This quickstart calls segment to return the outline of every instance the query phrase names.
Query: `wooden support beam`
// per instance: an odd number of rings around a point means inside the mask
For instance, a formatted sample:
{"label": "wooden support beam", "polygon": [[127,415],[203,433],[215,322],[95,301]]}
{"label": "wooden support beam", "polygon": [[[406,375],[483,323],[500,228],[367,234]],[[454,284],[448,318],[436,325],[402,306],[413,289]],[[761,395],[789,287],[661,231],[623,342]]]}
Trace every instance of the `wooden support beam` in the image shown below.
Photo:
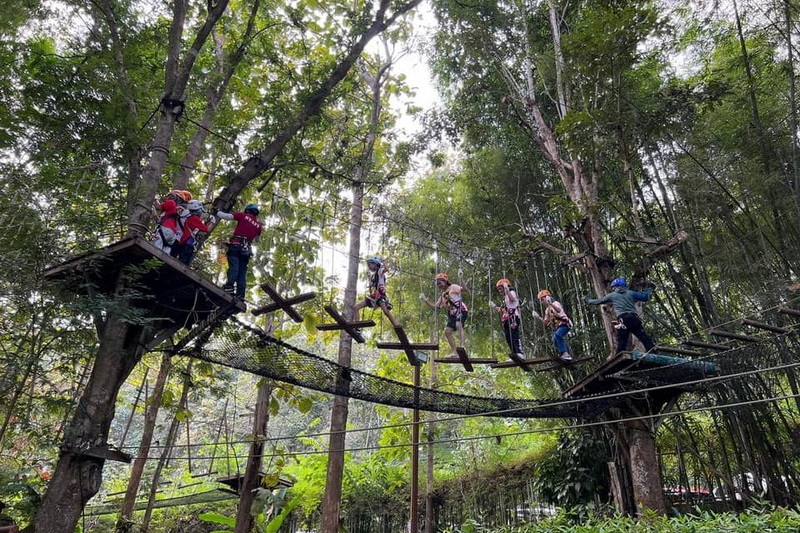
{"label": "wooden support beam", "polygon": [[252,315],[257,316],[273,312],[279,309],[283,309],[285,305],[292,306],[312,299],[316,297],[316,293],[311,292],[309,293],[304,293],[297,296],[288,298],[283,300],[282,303],[272,303],[256,309],[252,311]]}
{"label": "wooden support beam", "polygon": [[317,330],[345,330],[357,343],[364,343],[365,339],[361,333],[359,328],[364,327],[374,327],[376,324],[373,320],[349,322],[339,313],[337,309],[327,304],[323,309],[335,320],[336,324],[324,324],[317,326]]}
{"label": "wooden support beam", "polygon": [[782,306],[778,308],[778,312],[784,314],[797,317],[800,317],[800,310],[798,310]]}
{"label": "wooden support beam", "polygon": [[273,303],[257,309],[251,313],[256,316],[281,309],[289,315],[292,320],[297,323],[301,323],[304,319],[293,307],[292,305],[315,298],[316,294],[315,292],[301,294],[295,297],[285,298],[280,295],[274,287],[267,283],[262,283],[261,287],[273,301]]}
{"label": "wooden support beam", "polygon": [[666,346],[658,345],[652,349],[652,352],[658,353],[659,352],[678,354],[692,356],[701,357],[704,355],[698,351],[675,347]]}
{"label": "wooden support beam", "polygon": [[377,348],[391,350],[404,350],[410,364],[415,367],[421,363],[414,350],[438,350],[440,345],[431,343],[412,343],[409,339],[401,325],[394,328],[400,342],[396,343],[376,343]]}
{"label": "wooden support beam", "polygon": [[759,342],[760,339],[756,337],[744,335],[728,332],[723,330],[711,329],[708,333],[713,336],[733,339],[748,342]]}
{"label": "wooden support beam", "polygon": [[699,348],[703,348],[715,350],[720,351],[725,351],[731,349],[731,346],[721,344],[713,343],[706,342],[692,339],[687,339],[683,341],[682,340],[682,344]]}
{"label": "wooden support beam", "polygon": [[760,322],[748,319],[743,319],[742,324],[752,327],[762,329],[780,334],[784,334],[789,333],[789,329],[762,322]]}
{"label": "wooden support beam", "polygon": [[475,371],[471,364],[467,353],[464,347],[457,347],[456,352],[464,367],[466,371],[470,372]]}

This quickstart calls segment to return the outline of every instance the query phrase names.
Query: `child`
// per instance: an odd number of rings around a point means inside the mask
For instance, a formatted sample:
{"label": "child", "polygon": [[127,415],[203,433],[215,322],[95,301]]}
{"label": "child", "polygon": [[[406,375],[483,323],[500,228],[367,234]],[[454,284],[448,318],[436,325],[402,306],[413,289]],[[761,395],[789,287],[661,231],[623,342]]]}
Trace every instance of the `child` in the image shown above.
{"label": "child", "polygon": [[247,268],[252,252],[251,243],[260,236],[262,229],[262,224],[257,217],[260,211],[257,204],[247,204],[243,213],[229,213],[218,211],[217,216],[221,219],[238,221],[232,236],[227,244],[228,248],[226,255],[228,262],[227,281],[223,288],[226,292],[235,294],[238,299],[244,300],[247,277]]}
{"label": "child", "polygon": [[173,199],[169,199],[161,203],[159,207],[162,213],[158,221],[153,240],[153,245],[157,248],[169,254],[172,246],[176,243],[178,236],[178,208],[176,203]]}
{"label": "child", "polygon": [[512,354],[514,354],[519,358],[524,358],[519,332],[520,320],[519,307],[520,303],[516,292],[508,279],[501,279],[496,282],[496,287],[504,297],[503,303],[498,306],[494,302],[490,302],[490,306],[497,312],[501,313],[501,321],[504,329],[505,337]]}
{"label": "child", "polygon": [[396,321],[391,312],[392,306],[386,295],[386,270],[381,261],[378,257],[370,257],[367,261],[369,283],[368,288],[368,296],[363,300],[357,303],[355,307],[355,312],[358,313],[362,308],[367,307],[373,309],[380,307],[394,328],[399,327],[399,323]]}
{"label": "child", "polygon": [[640,292],[627,289],[627,281],[623,278],[615,278],[611,284],[612,292],[598,299],[591,299],[588,295],[585,302],[589,305],[600,305],[606,303],[611,303],[615,314],[619,321],[617,327],[616,350],[614,356],[626,350],[630,332],[642,342],[647,352],[654,348],[654,343],[644,330],[635,305],[637,301],[645,302],[649,300],[652,290],[652,285],[647,284],[644,291]]}
{"label": "child", "polygon": [[572,321],[565,312],[561,303],[555,300],[549,290],[543,289],[536,295],[542,305],[546,305],[546,309],[543,318],[535,310],[533,313],[534,318],[541,320],[546,326],[551,324],[555,329],[552,339],[555,347],[559,354],[561,359],[569,362],[572,358],[569,352],[567,338],[573,325]]}
{"label": "child", "polygon": [[441,291],[439,298],[434,302],[429,301],[427,297],[424,293],[420,293],[420,298],[425,304],[434,309],[443,308],[448,308],[448,321],[444,332],[451,349],[450,357],[458,357],[457,350],[458,346],[453,335],[453,331],[458,331],[461,346],[465,346],[465,335],[463,327],[468,317],[468,310],[462,299],[462,287],[449,281],[447,273],[438,273],[435,279],[436,285]]}
{"label": "child", "polygon": [[[189,265],[194,255],[196,242],[195,237],[199,231],[208,232],[209,228],[204,224],[200,216],[204,211],[203,205],[197,200],[192,200],[187,202],[185,207],[188,215],[182,222],[182,227],[178,241],[173,247],[171,255],[178,258],[184,264]],[[179,226],[181,221],[179,218]]]}

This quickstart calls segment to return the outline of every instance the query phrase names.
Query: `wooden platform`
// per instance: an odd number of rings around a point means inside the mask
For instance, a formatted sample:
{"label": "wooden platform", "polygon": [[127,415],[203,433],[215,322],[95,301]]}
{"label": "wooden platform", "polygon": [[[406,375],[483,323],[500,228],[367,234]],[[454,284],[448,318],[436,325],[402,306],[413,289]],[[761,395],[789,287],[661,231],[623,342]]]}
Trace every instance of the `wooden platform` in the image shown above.
{"label": "wooden platform", "polygon": [[247,306],[179,261],[158,249],[141,237],[130,237],[95,251],[77,256],[43,271],[44,280],[60,284],[65,289],[84,296],[93,292],[109,297],[115,293],[120,270],[127,270],[128,289],[141,293],[141,297],[133,301],[135,305],[147,311],[147,318],[159,318],[168,323],[188,328],[205,318],[219,307],[232,306],[234,311],[244,311]]}
{"label": "wooden platform", "polygon": [[568,397],[608,392],[614,392],[622,381],[631,382],[620,375],[626,371],[641,370],[658,370],[658,379],[666,384],[674,383],[676,389],[680,389],[680,383],[697,380],[707,376],[718,374],[718,368],[714,363],[706,361],[698,361],[651,353],[633,352],[622,352],[608,359],[594,371],[564,392],[563,396]]}

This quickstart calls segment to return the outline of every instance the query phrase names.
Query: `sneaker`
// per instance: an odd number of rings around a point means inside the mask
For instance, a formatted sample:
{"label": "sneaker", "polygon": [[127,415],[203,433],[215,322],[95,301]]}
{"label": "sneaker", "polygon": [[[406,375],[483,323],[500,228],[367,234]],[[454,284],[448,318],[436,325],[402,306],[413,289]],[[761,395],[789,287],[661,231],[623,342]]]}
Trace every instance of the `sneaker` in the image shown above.
{"label": "sneaker", "polygon": [[224,292],[228,293],[229,294],[233,294],[234,292],[234,288],[231,286],[224,285],[223,288]]}
{"label": "sneaker", "polygon": [[572,359],[571,355],[567,352],[565,352],[561,354],[560,359],[561,359],[565,361],[571,361]]}
{"label": "sneaker", "polygon": [[525,355],[521,352],[517,352],[516,354],[515,352],[515,356],[520,359],[525,359]]}

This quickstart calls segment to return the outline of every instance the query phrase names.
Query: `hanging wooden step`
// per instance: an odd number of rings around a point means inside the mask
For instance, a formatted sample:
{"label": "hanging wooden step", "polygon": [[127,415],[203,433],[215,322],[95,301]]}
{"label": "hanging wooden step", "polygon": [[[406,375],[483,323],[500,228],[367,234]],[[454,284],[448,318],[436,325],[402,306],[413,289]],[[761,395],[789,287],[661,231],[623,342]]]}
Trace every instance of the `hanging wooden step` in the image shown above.
{"label": "hanging wooden step", "polygon": [[368,327],[373,327],[377,324],[373,320],[348,322],[333,306],[327,305],[323,308],[336,322],[332,324],[323,324],[316,326],[316,329],[323,331],[344,330],[358,343],[364,343],[365,339],[361,333],[359,328]]}
{"label": "hanging wooden step", "polygon": [[252,311],[252,314],[256,316],[272,312],[281,309],[295,322],[298,323],[304,322],[302,316],[295,310],[293,306],[317,297],[315,292],[304,293],[293,297],[285,298],[277,292],[275,288],[268,283],[263,283],[259,286],[266,292],[273,302],[265,306],[259,308]]}

